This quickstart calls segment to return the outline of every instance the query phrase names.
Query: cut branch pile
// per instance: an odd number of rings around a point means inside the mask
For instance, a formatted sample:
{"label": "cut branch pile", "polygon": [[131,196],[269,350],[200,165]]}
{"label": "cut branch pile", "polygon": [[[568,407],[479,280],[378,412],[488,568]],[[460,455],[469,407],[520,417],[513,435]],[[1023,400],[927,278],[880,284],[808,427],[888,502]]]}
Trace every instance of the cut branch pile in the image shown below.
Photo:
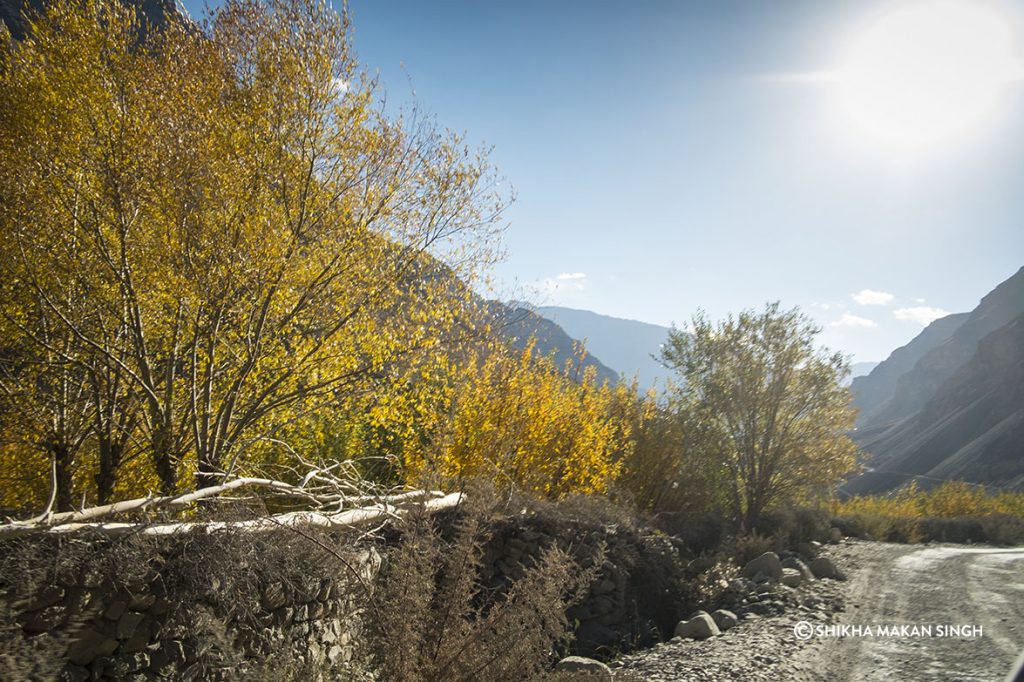
{"label": "cut branch pile", "polygon": [[[166,535],[196,531],[212,532],[226,530],[263,531],[289,527],[312,526],[327,528],[360,528],[397,518],[416,505],[431,513],[456,506],[462,501],[462,494],[423,490],[390,491],[373,494],[349,479],[336,476],[329,468],[312,468],[303,476],[300,485],[267,478],[240,477],[219,484],[176,496],[151,496],[73,511],[55,513],[51,511],[53,499],[42,514],[26,520],[10,520],[0,525],[0,538],[40,532],[67,533],[90,530],[109,535],[136,533],[144,535]],[[223,521],[154,521],[151,517],[138,520],[121,520],[158,511],[169,512],[188,510],[200,502],[237,502],[256,499],[281,501],[307,508],[245,520]],[[226,493],[260,491],[260,495],[222,497]]]}

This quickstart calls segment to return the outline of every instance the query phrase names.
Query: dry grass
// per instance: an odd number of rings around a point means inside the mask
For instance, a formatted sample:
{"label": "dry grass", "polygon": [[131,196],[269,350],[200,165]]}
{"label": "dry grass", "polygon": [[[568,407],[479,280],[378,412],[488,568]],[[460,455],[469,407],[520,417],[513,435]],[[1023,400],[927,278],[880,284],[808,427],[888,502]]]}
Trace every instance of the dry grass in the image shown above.
{"label": "dry grass", "polygon": [[452,533],[445,534],[426,516],[412,516],[405,521],[399,545],[388,554],[374,597],[374,612],[368,622],[368,644],[372,660],[383,678],[413,682],[475,680],[527,680],[550,666],[555,648],[568,642],[572,636],[565,610],[583,594],[596,575],[596,568],[582,569],[565,552],[555,547],[545,549],[537,560],[527,566],[523,576],[502,591],[489,591],[483,584],[483,548],[488,538],[488,508],[462,509]]}
{"label": "dry grass", "polygon": [[856,497],[832,503],[831,510],[840,525],[849,533],[880,540],[911,543],[931,540],[955,542],[987,542],[995,544],[1016,544],[1024,542],[1024,493],[1005,491],[992,493],[979,486],[961,482],[947,482],[928,491],[920,491],[912,484],[888,496]]}

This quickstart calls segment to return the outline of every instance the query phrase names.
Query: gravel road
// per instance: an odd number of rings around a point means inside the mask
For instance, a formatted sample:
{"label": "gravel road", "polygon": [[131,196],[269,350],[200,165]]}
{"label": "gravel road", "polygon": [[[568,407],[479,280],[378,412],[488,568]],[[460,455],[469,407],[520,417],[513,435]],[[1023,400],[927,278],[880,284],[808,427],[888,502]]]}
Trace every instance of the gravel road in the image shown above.
{"label": "gravel road", "polygon": [[[1024,549],[949,545],[902,545],[848,540],[826,552],[851,578],[846,582],[822,580],[784,592],[767,605],[782,612],[763,616],[748,614],[737,627],[719,637],[701,642],[675,640],[615,661],[616,679],[662,681],[705,680],[836,681],[965,682],[1003,680],[1024,647]],[[797,630],[810,634],[806,639],[797,636]]]}

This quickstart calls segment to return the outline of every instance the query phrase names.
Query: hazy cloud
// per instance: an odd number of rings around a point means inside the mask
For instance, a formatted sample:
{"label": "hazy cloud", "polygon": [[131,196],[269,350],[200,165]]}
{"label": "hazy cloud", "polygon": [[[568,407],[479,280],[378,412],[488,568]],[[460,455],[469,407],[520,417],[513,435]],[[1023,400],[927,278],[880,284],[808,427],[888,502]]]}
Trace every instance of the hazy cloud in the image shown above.
{"label": "hazy cloud", "polygon": [[895,318],[901,320],[912,321],[922,326],[926,326],[935,320],[951,314],[949,311],[939,308],[924,306],[918,306],[916,307],[901,308],[893,311]]}
{"label": "hazy cloud", "polygon": [[894,298],[893,294],[887,292],[865,289],[857,293],[851,295],[854,301],[861,305],[888,305]]}
{"label": "hazy cloud", "polygon": [[870,319],[846,313],[837,320],[828,325],[832,327],[847,327],[870,328],[877,327],[877,323]]}
{"label": "hazy cloud", "polygon": [[536,291],[543,296],[559,298],[563,297],[568,294],[583,292],[586,288],[586,274],[581,272],[566,272],[538,280],[533,284]]}

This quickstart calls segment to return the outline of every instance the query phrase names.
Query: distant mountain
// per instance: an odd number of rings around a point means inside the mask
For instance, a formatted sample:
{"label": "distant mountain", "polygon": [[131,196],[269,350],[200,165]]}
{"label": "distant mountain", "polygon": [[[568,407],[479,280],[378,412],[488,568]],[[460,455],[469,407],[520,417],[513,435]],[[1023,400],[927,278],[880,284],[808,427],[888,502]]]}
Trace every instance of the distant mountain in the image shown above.
{"label": "distant mountain", "polygon": [[[575,349],[579,339],[568,333],[556,323],[516,303],[506,305],[495,301],[487,301],[488,309],[496,328],[501,335],[510,340],[513,346],[518,349],[524,348],[531,338],[536,338],[536,351],[544,356],[554,352],[555,362],[562,367],[568,361],[575,358]],[[607,380],[615,384],[619,378],[619,373],[605,365],[599,358],[588,350],[587,355],[583,362],[583,368],[594,366],[598,381]]]}
{"label": "distant mountain", "polygon": [[934,321],[909,343],[893,351],[887,359],[879,364],[865,376],[854,378],[851,385],[854,406],[860,410],[857,423],[861,427],[871,424],[878,415],[882,414],[895,393],[898,380],[913,368],[921,358],[951,336],[969,316],[967,312],[947,316]]}
{"label": "distant mountain", "polygon": [[645,390],[653,386],[663,388],[670,372],[651,357],[657,356],[668,335],[669,327],[604,315],[588,311],[554,306],[536,308],[538,314],[556,323],[572,337],[584,341],[588,352],[593,354],[627,380],[637,376],[641,389]]}
{"label": "distant mountain", "polygon": [[975,354],[980,340],[1024,313],[1024,267],[982,299],[978,306],[944,339],[921,356],[910,370],[899,376],[891,396],[872,411],[870,418],[863,421],[864,426],[879,425],[909,416],[920,410],[946,380],[950,377]]}
{"label": "distant mountain", "polygon": [[868,464],[872,470],[843,486],[846,492],[857,494],[885,491],[915,477],[924,487],[949,477],[1002,486],[1024,486],[1024,267],[985,296],[971,313],[950,316],[934,322],[909,344],[896,351],[868,375],[852,382],[855,404],[862,410],[855,439],[869,455]]}
{"label": "distant mountain", "polygon": [[862,439],[861,445],[874,455],[873,470],[844,486],[848,493],[863,494],[884,491],[914,478],[924,488],[943,480],[957,479],[1024,490],[1024,314],[980,340],[974,355],[945,381],[919,412],[882,430],[869,431]]}

